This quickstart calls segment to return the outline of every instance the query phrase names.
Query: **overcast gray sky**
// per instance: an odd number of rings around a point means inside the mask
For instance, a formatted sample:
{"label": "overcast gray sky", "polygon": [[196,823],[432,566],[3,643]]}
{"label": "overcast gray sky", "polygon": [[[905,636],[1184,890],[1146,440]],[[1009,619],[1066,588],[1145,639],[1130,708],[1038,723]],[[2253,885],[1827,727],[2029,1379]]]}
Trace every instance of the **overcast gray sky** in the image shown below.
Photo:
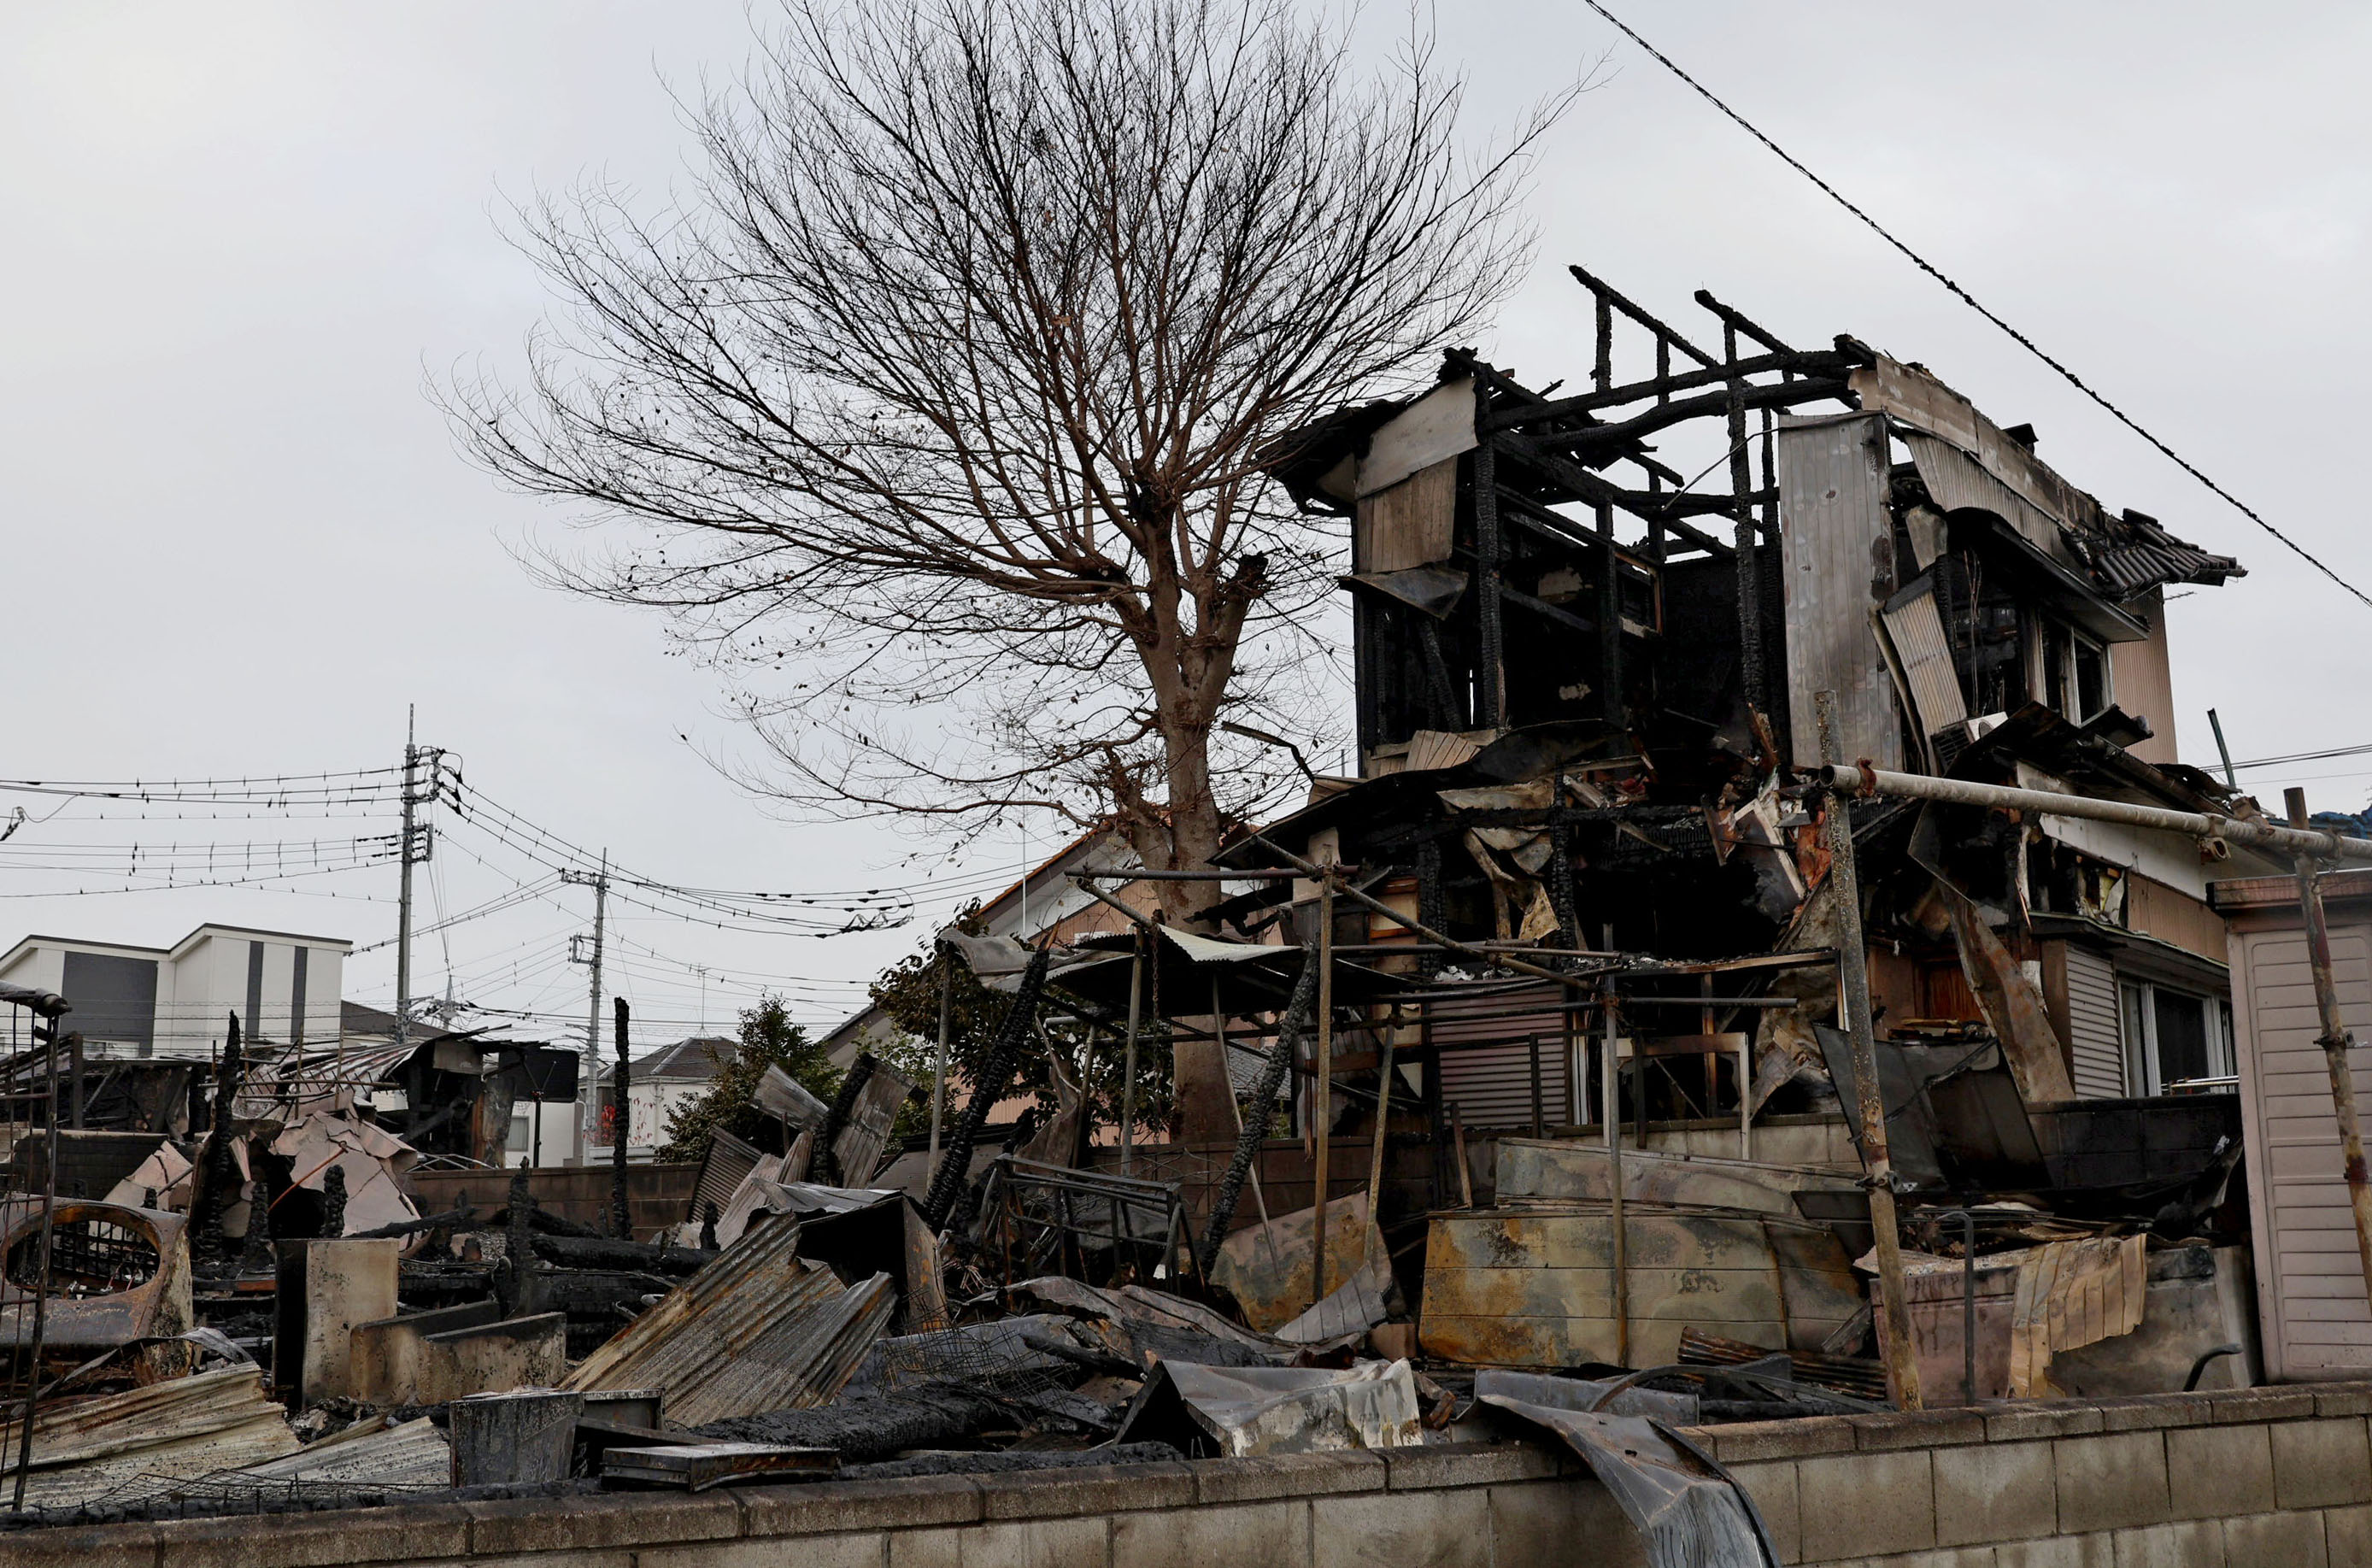
{"label": "overcast gray sky", "polygon": [[[688,138],[661,84],[733,69],[748,48],[739,0],[169,6],[79,3],[1,12],[0,490],[6,514],[0,636],[9,672],[0,778],[287,774],[392,765],[414,702],[423,738],[460,754],[471,784],[545,828],[669,883],[822,892],[918,883],[947,854],[884,829],[788,825],[735,790],[703,758],[742,749],[709,674],[671,656],[654,621],[538,587],[509,552],[552,517],[462,465],[423,390],[428,374],[480,354],[506,364],[545,301],[496,228],[503,197],[599,169],[659,194],[682,170]],[[2344,5],[1997,5],[1972,8],[1626,0],[1619,11],[1764,129],[2353,581],[2372,586],[2356,456],[2371,328],[2364,289],[2372,15]],[[2357,673],[2372,618],[1926,280],[1580,6],[1503,3],[1445,10],[1440,46],[1471,72],[1476,131],[1596,64],[1599,80],[1552,139],[1538,175],[1539,267],[1486,348],[1535,384],[1587,372],[1588,321],[1564,263],[1577,260],[1676,320],[1703,285],[1797,343],[1845,332],[1932,368],[2003,422],[2036,424],[2043,455],[2080,485],[2249,564],[2250,577],[2172,606],[2180,737],[2189,760],[2213,758],[2203,712],[2218,706],[2240,758],[2372,741],[2372,701]],[[0,851],[0,945],[27,931],[164,944],[208,918],[381,942],[393,930],[392,866],[257,888],[123,891],[125,859],[67,860],[78,846],[332,839],[386,831],[384,820],[99,820],[82,805],[21,829]],[[697,1022],[703,963],[712,1026],[771,978],[816,1022],[843,1012],[865,977],[924,936],[935,905],[901,930],[834,938],[717,931],[628,907],[625,984],[655,1040]],[[536,1013],[582,1016],[583,975],[564,961],[587,900],[571,889],[424,940],[419,988]],[[526,858],[458,826],[440,842],[422,918],[464,910],[540,873]],[[2253,773],[2261,795],[2305,781],[2320,806],[2362,806],[2372,757]],[[1025,851],[1008,839],[964,854],[953,894],[994,886]],[[392,995],[390,950],[354,960],[349,996]]]}

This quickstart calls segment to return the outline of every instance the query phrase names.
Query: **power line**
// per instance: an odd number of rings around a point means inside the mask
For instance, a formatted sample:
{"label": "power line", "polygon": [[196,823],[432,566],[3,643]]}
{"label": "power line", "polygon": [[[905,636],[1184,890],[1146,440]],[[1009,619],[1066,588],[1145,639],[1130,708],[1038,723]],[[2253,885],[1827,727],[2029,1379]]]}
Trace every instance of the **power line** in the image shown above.
{"label": "power line", "polygon": [[2372,753],[2372,743],[2308,751],[2241,761],[2231,764],[2236,771],[2322,761]]}
{"label": "power line", "polygon": [[2085,396],[2285,546],[2366,606],[2372,608],[2372,596],[2358,588],[2087,383],[2076,372],[1980,301],[1744,118],[1597,0],[1584,2],[1738,126],[1808,180],[1909,261],[2061,376]]}

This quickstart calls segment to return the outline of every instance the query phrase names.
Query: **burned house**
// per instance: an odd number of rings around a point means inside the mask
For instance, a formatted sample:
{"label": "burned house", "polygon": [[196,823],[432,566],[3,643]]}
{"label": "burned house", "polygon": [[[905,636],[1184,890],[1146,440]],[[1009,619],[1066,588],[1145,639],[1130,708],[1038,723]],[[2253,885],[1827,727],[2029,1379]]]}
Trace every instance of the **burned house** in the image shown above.
{"label": "burned house", "polygon": [[[1279,845],[1348,864],[1431,927],[1471,940],[1701,959],[1768,951],[1800,917],[1820,858],[1807,822],[1776,785],[1823,759],[1814,693],[1835,693],[1833,759],[2199,810],[2227,809],[2227,791],[2177,759],[2163,594],[2170,585],[2217,586],[2242,571],[2135,512],[2113,512],[2046,465],[2029,427],[2000,427],[1932,374],[1846,337],[1799,350],[1703,292],[1709,349],[1576,268],[1596,302],[1597,346],[1587,389],[1535,391],[1471,354],[1453,354],[1424,396],[1349,410],[1280,444],[1277,471],[1307,508],[1349,523],[1360,780],[1267,831]],[[2207,871],[2188,842],[2061,819],[1933,824],[1926,855],[1901,811],[1864,830],[1908,876],[1871,928],[1872,992],[1884,1024],[1981,1017],[1942,901],[1971,900],[2040,993],[2076,1094],[2089,1098],[2145,1095],[2231,1074],[2222,926],[2206,903]]]}

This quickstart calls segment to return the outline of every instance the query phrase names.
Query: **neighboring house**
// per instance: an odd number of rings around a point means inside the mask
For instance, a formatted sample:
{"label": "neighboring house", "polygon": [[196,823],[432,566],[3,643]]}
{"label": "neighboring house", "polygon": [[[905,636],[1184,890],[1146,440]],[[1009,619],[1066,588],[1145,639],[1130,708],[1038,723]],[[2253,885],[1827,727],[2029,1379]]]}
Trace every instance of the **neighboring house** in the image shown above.
{"label": "neighboring house", "polygon": [[[1059,942],[1123,928],[1125,922],[1119,912],[1086,893],[1070,878],[1078,872],[1133,869],[1139,863],[1135,852],[1120,834],[1106,829],[1094,829],[1079,836],[981,907],[977,914],[985,935],[1008,936],[1031,944],[1052,930]],[[820,1040],[833,1066],[845,1070],[858,1053],[895,1038],[898,1031],[879,1007],[869,1005],[837,1025]],[[1099,885],[1133,908],[1150,912],[1154,897],[1147,884],[1107,882]]]}
{"label": "neighboring house", "polygon": [[343,1028],[341,993],[343,963],[353,945],[345,939],[203,923],[169,947],[152,947],[29,935],[0,958],[0,981],[57,993],[73,1005],[66,1027],[82,1035],[91,1058],[170,1058],[205,1060],[220,1051],[228,1018],[236,1013],[247,1038],[273,1046],[326,1045],[337,1041]]}
{"label": "neighboring house", "polygon": [[[705,1092],[719,1067],[733,1060],[740,1042],[728,1037],[694,1037],[658,1050],[628,1063],[627,1152],[630,1158],[649,1158],[667,1142],[669,1119],[676,1110]],[[602,1077],[598,1111],[597,1147],[607,1151],[616,1120],[615,1068]]]}

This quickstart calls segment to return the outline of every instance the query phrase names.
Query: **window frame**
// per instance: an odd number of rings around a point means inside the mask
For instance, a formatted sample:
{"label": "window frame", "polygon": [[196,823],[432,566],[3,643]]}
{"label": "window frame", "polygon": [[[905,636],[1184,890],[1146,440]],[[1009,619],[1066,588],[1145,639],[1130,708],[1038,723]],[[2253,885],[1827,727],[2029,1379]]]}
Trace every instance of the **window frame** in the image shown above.
{"label": "window frame", "polygon": [[[2122,974],[2118,976],[2118,1018],[2129,1095],[2147,1098],[2172,1092],[2161,1079],[2157,1040],[2157,1005],[2159,994],[2198,1002],[2203,1010],[2209,1070],[2201,1076],[2209,1079],[2236,1077],[2238,1069],[2230,1001],[2223,996]],[[2218,1086],[2186,1092],[2237,1092],[2237,1086]]]}

